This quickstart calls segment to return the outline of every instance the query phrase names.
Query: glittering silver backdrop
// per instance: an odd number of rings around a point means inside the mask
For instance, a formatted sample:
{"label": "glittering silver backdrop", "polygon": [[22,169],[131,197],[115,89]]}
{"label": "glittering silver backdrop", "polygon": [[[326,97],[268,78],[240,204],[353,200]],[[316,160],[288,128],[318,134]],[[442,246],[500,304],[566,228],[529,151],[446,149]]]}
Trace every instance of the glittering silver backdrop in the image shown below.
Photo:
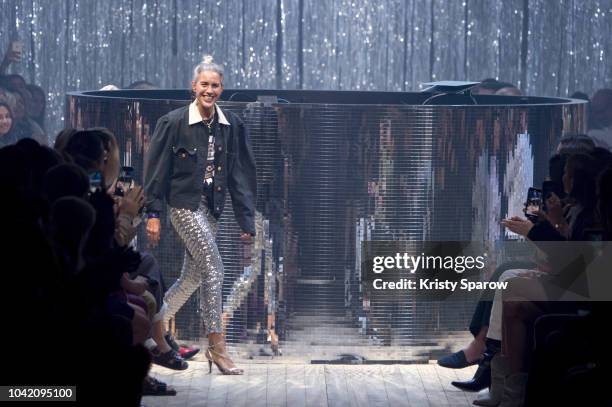
{"label": "glittering silver backdrop", "polygon": [[14,68],[30,81],[41,85],[50,92],[47,125],[52,134],[62,127],[64,96],[65,91],[98,89],[109,82],[121,87],[143,78],[163,88],[184,88],[188,86],[191,69],[204,53],[210,53],[227,66],[226,86],[236,88],[259,88],[354,90],[416,90],[421,82],[437,79],[479,79],[495,77],[517,84],[530,95],[565,96],[579,90],[589,93],[612,84],[612,0],[278,0],[0,0],[0,46],[4,51],[10,38],[16,37],[24,42],[24,61]]}
{"label": "glittering silver backdrop", "polygon": [[[270,351],[266,328],[274,324],[285,356],[324,360],[335,359],[339,353],[350,352],[375,360],[424,361],[463,345],[468,336],[467,327],[478,294],[456,301],[422,301],[408,294],[401,298],[386,293],[367,295],[361,289],[361,243],[368,240],[452,241],[473,241],[493,244],[506,238],[498,220],[520,214],[528,187],[541,184],[547,172],[547,160],[563,133],[585,131],[585,103],[566,99],[477,96],[478,107],[467,97],[442,106],[421,106],[428,94],[374,92],[256,91],[227,89],[220,105],[241,115],[249,129],[257,164],[257,237],[253,248],[242,246],[229,204],[220,221],[218,243],[225,267],[223,290],[228,339],[238,348],[255,356]],[[137,177],[142,177],[143,161],[156,120],[167,112],[188,102],[188,91],[156,90],[77,93],[68,96],[68,119],[71,126],[107,126],[117,134],[123,152],[122,161],[135,167]],[[169,223],[164,220],[161,246],[155,253],[170,284],[178,274],[184,253]],[[196,296],[177,316],[178,337],[193,339],[199,336]],[[278,95],[278,103],[256,102],[258,95]]]}

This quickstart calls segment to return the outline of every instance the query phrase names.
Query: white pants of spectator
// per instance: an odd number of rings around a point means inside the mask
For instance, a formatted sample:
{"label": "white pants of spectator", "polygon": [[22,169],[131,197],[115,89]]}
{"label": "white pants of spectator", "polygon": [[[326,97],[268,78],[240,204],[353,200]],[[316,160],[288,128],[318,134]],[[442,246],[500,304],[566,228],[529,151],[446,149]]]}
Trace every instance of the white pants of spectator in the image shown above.
{"label": "white pants of spectator", "polygon": [[[493,302],[487,335],[488,338],[502,341],[502,322],[503,300],[503,290],[497,289],[495,292]],[[539,275],[543,273],[532,269],[511,269],[502,273],[498,281],[503,282],[512,278],[519,277],[526,273]]]}

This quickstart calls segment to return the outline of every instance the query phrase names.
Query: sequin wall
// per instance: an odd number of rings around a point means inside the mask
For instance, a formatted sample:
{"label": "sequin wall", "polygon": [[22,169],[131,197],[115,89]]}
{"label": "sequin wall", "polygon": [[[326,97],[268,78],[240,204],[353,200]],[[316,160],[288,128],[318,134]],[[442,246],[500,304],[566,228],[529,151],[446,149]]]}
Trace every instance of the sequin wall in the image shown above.
{"label": "sequin wall", "polygon": [[111,83],[121,87],[143,78],[163,88],[185,88],[189,83],[191,69],[204,53],[210,53],[227,66],[226,86],[236,88],[260,88],[356,90],[415,90],[421,82],[436,79],[479,79],[494,77],[517,84],[528,95],[566,96],[578,90],[592,94],[594,90],[612,84],[612,0],[385,0],[379,1],[357,0],[170,0],[164,1],[142,0],[0,0],[0,48],[5,50],[10,39],[17,38],[24,43],[24,60],[12,69],[49,91],[48,127],[51,134],[63,127],[64,95],[65,91],[96,89]]}

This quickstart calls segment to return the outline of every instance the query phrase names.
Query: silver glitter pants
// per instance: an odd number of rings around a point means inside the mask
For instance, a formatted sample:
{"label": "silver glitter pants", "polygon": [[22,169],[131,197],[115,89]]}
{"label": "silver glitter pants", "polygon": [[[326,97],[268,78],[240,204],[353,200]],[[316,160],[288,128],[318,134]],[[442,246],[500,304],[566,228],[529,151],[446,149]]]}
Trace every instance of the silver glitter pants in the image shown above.
{"label": "silver glitter pants", "polygon": [[197,211],[185,209],[170,208],[170,220],[185,245],[185,255],[181,275],[165,294],[165,301],[168,305],[168,310],[165,316],[166,320],[173,317],[195,291],[200,287],[200,303],[206,334],[223,332],[222,318],[222,297],[223,267],[222,260],[215,242],[216,228],[216,220],[209,212],[203,203]]}

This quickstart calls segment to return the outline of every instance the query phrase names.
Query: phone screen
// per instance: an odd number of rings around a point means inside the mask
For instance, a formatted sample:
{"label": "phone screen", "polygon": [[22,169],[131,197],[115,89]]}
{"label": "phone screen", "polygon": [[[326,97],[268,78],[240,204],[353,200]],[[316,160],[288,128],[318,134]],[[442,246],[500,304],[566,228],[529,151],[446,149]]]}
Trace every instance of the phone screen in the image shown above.
{"label": "phone screen", "polygon": [[93,173],[92,172],[89,176],[90,186],[90,192],[93,193],[97,191],[101,186],[102,181],[102,177],[101,172],[97,171]]}
{"label": "phone screen", "polygon": [[19,41],[13,41],[11,44],[11,48],[13,52],[22,52],[23,50],[23,43],[22,43]]}
{"label": "phone screen", "polygon": [[133,176],[134,168],[127,166],[121,167],[119,176],[116,184],[115,193],[116,196],[124,196],[125,193],[134,187],[134,183]]}
{"label": "phone screen", "polygon": [[534,221],[537,219],[537,213],[540,209],[542,202],[542,190],[535,188],[531,187],[528,191],[527,198],[525,205],[524,212],[526,216],[529,220]]}

